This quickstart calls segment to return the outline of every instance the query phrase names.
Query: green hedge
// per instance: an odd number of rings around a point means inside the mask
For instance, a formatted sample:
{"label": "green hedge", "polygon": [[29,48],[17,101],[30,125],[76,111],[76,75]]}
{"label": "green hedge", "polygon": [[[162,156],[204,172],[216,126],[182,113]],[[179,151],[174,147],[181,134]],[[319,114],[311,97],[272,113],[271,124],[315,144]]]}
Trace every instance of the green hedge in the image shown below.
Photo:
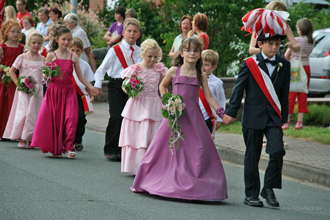
{"label": "green hedge", "polygon": [[[330,106],[326,104],[310,104],[308,105],[309,113],[307,114],[305,114],[303,122],[304,125],[317,126],[325,127],[329,127],[330,125]],[[293,117],[294,120],[290,120],[292,124],[293,123],[296,123],[298,114],[297,110],[298,110],[296,105]]]}

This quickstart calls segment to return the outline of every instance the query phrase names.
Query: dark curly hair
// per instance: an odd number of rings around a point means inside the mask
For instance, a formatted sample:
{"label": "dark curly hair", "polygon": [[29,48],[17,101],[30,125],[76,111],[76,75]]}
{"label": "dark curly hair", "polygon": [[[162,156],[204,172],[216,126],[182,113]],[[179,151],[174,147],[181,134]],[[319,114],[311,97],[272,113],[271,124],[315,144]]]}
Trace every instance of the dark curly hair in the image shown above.
{"label": "dark curly hair", "polygon": [[57,39],[62,35],[67,33],[71,33],[71,30],[65,26],[63,25],[56,24],[54,28],[52,29],[51,34],[53,37],[50,43],[51,49],[50,51],[52,52],[58,49],[58,43],[56,42],[56,38]]}
{"label": "dark curly hair", "polygon": [[[176,57],[172,60],[171,65],[172,66],[182,66],[182,65],[184,62],[183,57],[180,55],[182,54],[184,49],[189,49],[193,46],[200,51],[200,56],[202,52],[202,45],[198,39],[194,37],[189,37],[191,38],[184,39],[179,48],[180,53],[177,53]],[[202,80],[202,58],[200,57],[196,63],[197,77],[201,82]]]}

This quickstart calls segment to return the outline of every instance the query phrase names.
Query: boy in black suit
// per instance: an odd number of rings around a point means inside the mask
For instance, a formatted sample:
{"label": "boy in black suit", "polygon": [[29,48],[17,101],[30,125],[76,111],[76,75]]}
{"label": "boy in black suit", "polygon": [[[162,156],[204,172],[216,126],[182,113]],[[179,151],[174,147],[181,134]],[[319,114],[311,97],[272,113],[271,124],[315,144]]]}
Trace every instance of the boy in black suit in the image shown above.
{"label": "boy in black suit", "polygon": [[276,55],[280,48],[281,40],[287,36],[276,34],[272,36],[260,34],[257,40],[258,47],[262,50],[254,57],[250,57],[243,62],[236,81],[226,114],[223,119],[224,124],[228,124],[234,122],[238,110],[239,110],[244,91],[246,92],[243,114],[242,124],[242,128],[246,149],[244,163],[245,197],[244,204],[251,206],[263,207],[263,202],[259,200],[260,184],[258,165],[262,148],[263,134],[265,134],[267,141],[266,153],[269,153],[269,163],[265,173],[264,184],[263,188],[261,192],[261,196],[266,199],[267,204],[273,207],[280,207],[274,193],[273,188],[281,188],[282,182],[282,175],[283,157],[285,154],[283,147],[283,134],[281,126],[287,122],[288,112],[288,101],[290,78],[290,62],[281,57]]}

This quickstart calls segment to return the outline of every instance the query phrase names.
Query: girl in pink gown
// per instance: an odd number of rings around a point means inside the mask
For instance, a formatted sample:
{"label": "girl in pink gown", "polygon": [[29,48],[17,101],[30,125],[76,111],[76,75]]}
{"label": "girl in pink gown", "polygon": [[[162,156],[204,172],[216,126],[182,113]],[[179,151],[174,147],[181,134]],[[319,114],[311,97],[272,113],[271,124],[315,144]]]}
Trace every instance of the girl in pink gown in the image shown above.
{"label": "girl in pink gown", "polygon": [[16,89],[15,95],[8,121],[3,137],[10,139],[19,139],[20,141],[18,144],[19,147],[30,147],[31,142],[34,129],[37,118],[43,99],[43,95],[42,74],[41,69],[45,62],[45,58],[41,56],[38,52],[43,44],[44,42],[43,35],[38,32],[33,32],[29,34],[27,44],[29,48],[28,52],[18,56],[10,70],[11,79],[17,86],[18,82],[18,79],[15,73],[19,69],[19,76],[32,77],[34,92],[32,93],[27,93]]}
{"label": "girl in pink gown", "polygon": [[162,55],[162,50],[154,39],[146,39],[141,45],[141,55],[144,60],[140,63],[130,66],[121,72],[122,79],[134,76],[141,79],[144,84],[144,87],[141,93],[136,97],[128,100],[122,113],[123,118],[120,135],[119,143],[119,147],[122,147],[122,153],[121,172],[126,172],[135,174],[139,165],[159,126],[162,120],[161,110],[162,106],[161,100],[158,94],[158,88],[159,84],[164,77],[168,69],[161,63],[157,63],[160,59]]}
{"label": "girl in pink gown", "polygon": [[[8,67],[11,67],[15,60],[19,55],[23,53],[24,45],[19,43],[20,38],[21,28],[18,22],[14,20],[9,20],[4,23],[2,23],[1,28],[0,38],[1,42],[0,47],[0,52],[1,64]],[[3,141],[3,134],[7,123],[11,108],[15,93],[16,87],[15,83],[11,81],[10,83],[5,83],[0,78],[0,137]],[[18,75],[18,72],[15,73]]]}
{"label": "girl in pink gown", "polygon": [[199,89],[201,84],[206,98],[212,108],[217,109],[216,113],[221,117],[224,115],[224,110],[219,105],[216,100],[212,95],[208,87],[207,77],[205,73],[201,74],[201,58],[202,44],[195,38],[189,38],[184,40],[180,47],[180,53],[173,61],[173,65],[166,75],[160,85],[160,94],[166,93],[168,84],[172,81],[173,87],[173,94],[178,94],[183,97],[183,101],[186,105],[185,112],[178,120],[178,124],[185,136],[184,140],[179,139],[178,143],[179,149],[173,149],[173,156],[170,150],[168,143],[170,140],[171,130],[168,126],[168,119],[163,120],[156,134],[139,166],[134,182],[131,188],[132,191],[139,192],[145,191],[160,196],[175,198],[193,200],[210,200],[212,201],[223,200],[227,198],[227,186],[225,173],[220,159],[217,150],[203,118],[199,105]]}
{"label": "girl in pink gown", "polygon": [[46,62],[52,62],[59,66],[61,70],[61,74],[56,77],[52,78],[49,84],[38,116],[34,133],[31,145],[31,147],[39,147],[44,153],[48,152],[52,153],[54,157],[62,157],[62,152],[69,158],[75,158],[74,145],[75,136],[78,120],[78,104],[76,92],[72,79],[73,75],[73,69],[74,67],[80,81],[87,87],[88,91],[94,94],[94,88],[82,74],[79,63],[79,59],[77,55],[73,54],[68,51],[72,37],[71,31],[67,27],[60,25],[53,29],[52,35],[54,38],[51,42],[51,47],[53,52],[47,55]]}

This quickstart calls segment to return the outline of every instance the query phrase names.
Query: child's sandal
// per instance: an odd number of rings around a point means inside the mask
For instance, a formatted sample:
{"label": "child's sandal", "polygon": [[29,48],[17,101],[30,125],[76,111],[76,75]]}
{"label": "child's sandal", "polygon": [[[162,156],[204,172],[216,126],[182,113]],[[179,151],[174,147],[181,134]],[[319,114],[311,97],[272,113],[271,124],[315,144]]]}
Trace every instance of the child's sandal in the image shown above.
{"label": "child's sandal", "polygon": [[66,151],[65,154],[67,157],[67,158],[71,159],[76,158],[76,153],[72,151]]}

